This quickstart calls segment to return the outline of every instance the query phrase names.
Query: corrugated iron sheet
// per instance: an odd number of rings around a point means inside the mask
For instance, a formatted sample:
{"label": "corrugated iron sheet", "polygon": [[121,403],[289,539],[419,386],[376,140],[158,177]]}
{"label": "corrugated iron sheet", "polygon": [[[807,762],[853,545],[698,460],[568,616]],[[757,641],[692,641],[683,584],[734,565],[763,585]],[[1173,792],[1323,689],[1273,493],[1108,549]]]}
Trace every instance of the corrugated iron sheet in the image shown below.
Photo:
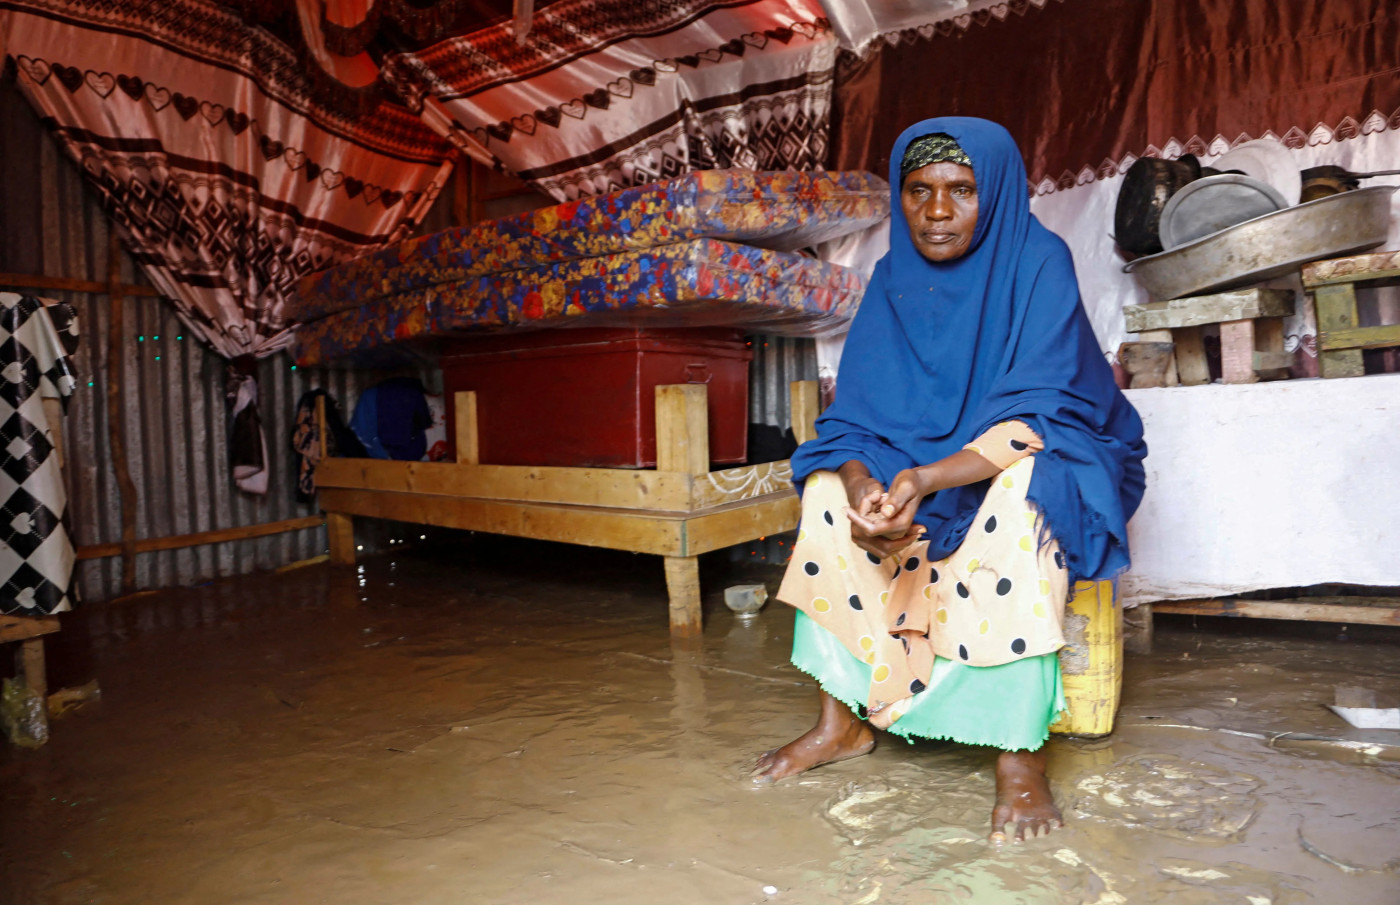
{"label": "corrugated iron sheet", "polygon": [[[755,425],[770,425],[786,432],[791,426],[790,382],[800,380],[815,380],[818,376],[818,366],[814,339],[768,336],[754,336],[749,338],[754,352],[750,375],[750,424]],[[788,560],[795,537],[795,532],[752,540],[729,548],[728,557],[731,561],[782,563]]]}
{"label": "corrugated iron sheet", "polygon": [[[263,498],[238,492],[227,469],[222,359],[186,336],[170,305],[156,298],[127,298],[124,303],[125,437],[132,478],[138,489],[137,538],[152,538],[265,523],[318,514],[315,507],[294,501],[295,474],[289,438],[297,400],[311,387],[325,387],[349,413],[361,389],[383,375],[362,372],[293,370],[291,360],[282,353],[262,362],[259,370],[260,406],[271,458],[270,492]],[[0,84],[0,118],[7,126],[0,143],[4,163],[0,187],[0,271],[103,281],[107,272],[108,222],[73,163],[63,156],[11,84]],[[77,546],[121,541],[119,495],[111,462],[106,401],[107,338],[111,309],[107,295],[25,290],[72,303],[79,312],[82,341],[76,357],[80,380],[64,425],[70,530]],[[247,540],[138,555],[136,579],[140,588],[197,584],[217,577],[276,567],[324,553],[326,545],[323,527]],[[120,593],[121,564],[118,557],[79,562],[76,579],[82,600],[104,599]],[[123,283],[146,282],[123,254]]]}
{"label": "corrugated iron sheet", "polygon": [[815,340],[804,338],[768,336],[752,336],[750,340],[754,354],[750,371],[749,423],[773,425],[785,431],[791,427],[790,382],[818,378]]}

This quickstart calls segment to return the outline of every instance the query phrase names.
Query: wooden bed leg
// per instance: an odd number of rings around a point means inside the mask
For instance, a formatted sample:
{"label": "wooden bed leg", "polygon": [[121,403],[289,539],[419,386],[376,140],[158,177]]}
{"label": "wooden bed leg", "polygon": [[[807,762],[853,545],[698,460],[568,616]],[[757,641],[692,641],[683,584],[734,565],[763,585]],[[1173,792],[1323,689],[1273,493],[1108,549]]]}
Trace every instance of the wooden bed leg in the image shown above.
{"label": "wooden bed leg", "polygon": [[[657,386],[655,392],[657,455],[657,471],[704,476],[709,469],[707,389],[703,384]],[[670,626],[673,637],[697,637],[702,632],[702,615],[697,558],[693,556],[664,556],[669,601]]]}
{"label": "wooden bed leg", "polygon": [[356,552],[352,516],[344,514],[325,512],[330,561],[335,564],[354,565],[356,560]]}
{"label": "wooden bed leg", "polygon": [[665,556],[664,561],[669,600],[670,629],[673,636],[688,637],[699,635],[702,630],[702,614],[697,557],[679,557]]}

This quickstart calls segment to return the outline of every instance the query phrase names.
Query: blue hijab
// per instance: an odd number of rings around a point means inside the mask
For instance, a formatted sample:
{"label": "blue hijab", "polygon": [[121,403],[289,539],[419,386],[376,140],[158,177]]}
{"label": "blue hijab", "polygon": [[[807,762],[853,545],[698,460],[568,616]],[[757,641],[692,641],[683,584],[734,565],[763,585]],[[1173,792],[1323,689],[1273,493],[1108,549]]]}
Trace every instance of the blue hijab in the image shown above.
{"label": "blue hijab", "polygon": [[[1067,556],[1071,580],[1111,578],[1129,566],[1126,526],[1145,488],[1142,422],[1115,384],[1082,305],[1069,249],[1030,214],[1024,165],[1012,136],[997,124],[969,117],[930,118],[904,131],[890,155],[891,216],[889,252],[878,263],[846,341],[835,401],[817,421],[818,438],[802,445],[791,459],[797,486],[812,472],[860,459],[886,487],[899,470],[942,460],[1000,421],[1021,419],[1044,440],[1045,450],[1038,454],[1028,497]],[[932,133],[949,133],[972,160],[980,209],[968,254],[949,262],[931,263],[914,248],[900,202],[900,165],[909,142]],[[926,526],[930,557],[942,558],[958,548],[984,497],[988,482],[933,493],[921,503],[915,523]]]}

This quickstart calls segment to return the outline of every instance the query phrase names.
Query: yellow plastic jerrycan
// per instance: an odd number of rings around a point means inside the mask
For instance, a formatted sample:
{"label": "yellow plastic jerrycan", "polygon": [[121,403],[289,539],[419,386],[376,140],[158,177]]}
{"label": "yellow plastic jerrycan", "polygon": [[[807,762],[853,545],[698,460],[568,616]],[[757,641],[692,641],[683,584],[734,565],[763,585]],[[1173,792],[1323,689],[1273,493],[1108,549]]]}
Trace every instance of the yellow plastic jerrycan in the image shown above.
{"label": "yellow plastic jerrycan", "polygon": [[1107,736],[1112,730],[1121,695],[1123,663],[1123,621],[1114,581],[1082,581],[1077,583],[1066,611],[1064,630],[1066,645],[1059,652],[1067,710],[1049,729],[1056,734],[1089,737]]}

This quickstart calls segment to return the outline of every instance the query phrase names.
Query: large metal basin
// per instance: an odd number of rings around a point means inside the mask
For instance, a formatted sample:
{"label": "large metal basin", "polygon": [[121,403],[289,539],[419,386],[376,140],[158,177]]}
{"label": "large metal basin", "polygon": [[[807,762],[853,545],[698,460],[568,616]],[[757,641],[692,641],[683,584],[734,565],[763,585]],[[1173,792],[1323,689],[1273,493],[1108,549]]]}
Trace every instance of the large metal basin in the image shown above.
{"label": "large metal basin", "polygon": [[1133,274],[1154,299],[1164,300],[1246,286],[1298,270],[1304,263],[1358,252],[1384,243],[1389,229],[1391,195],[1400,186],[1380,186],[1332,195],[1252,219],[1169,250],[1129,262],[1123,269]]}

